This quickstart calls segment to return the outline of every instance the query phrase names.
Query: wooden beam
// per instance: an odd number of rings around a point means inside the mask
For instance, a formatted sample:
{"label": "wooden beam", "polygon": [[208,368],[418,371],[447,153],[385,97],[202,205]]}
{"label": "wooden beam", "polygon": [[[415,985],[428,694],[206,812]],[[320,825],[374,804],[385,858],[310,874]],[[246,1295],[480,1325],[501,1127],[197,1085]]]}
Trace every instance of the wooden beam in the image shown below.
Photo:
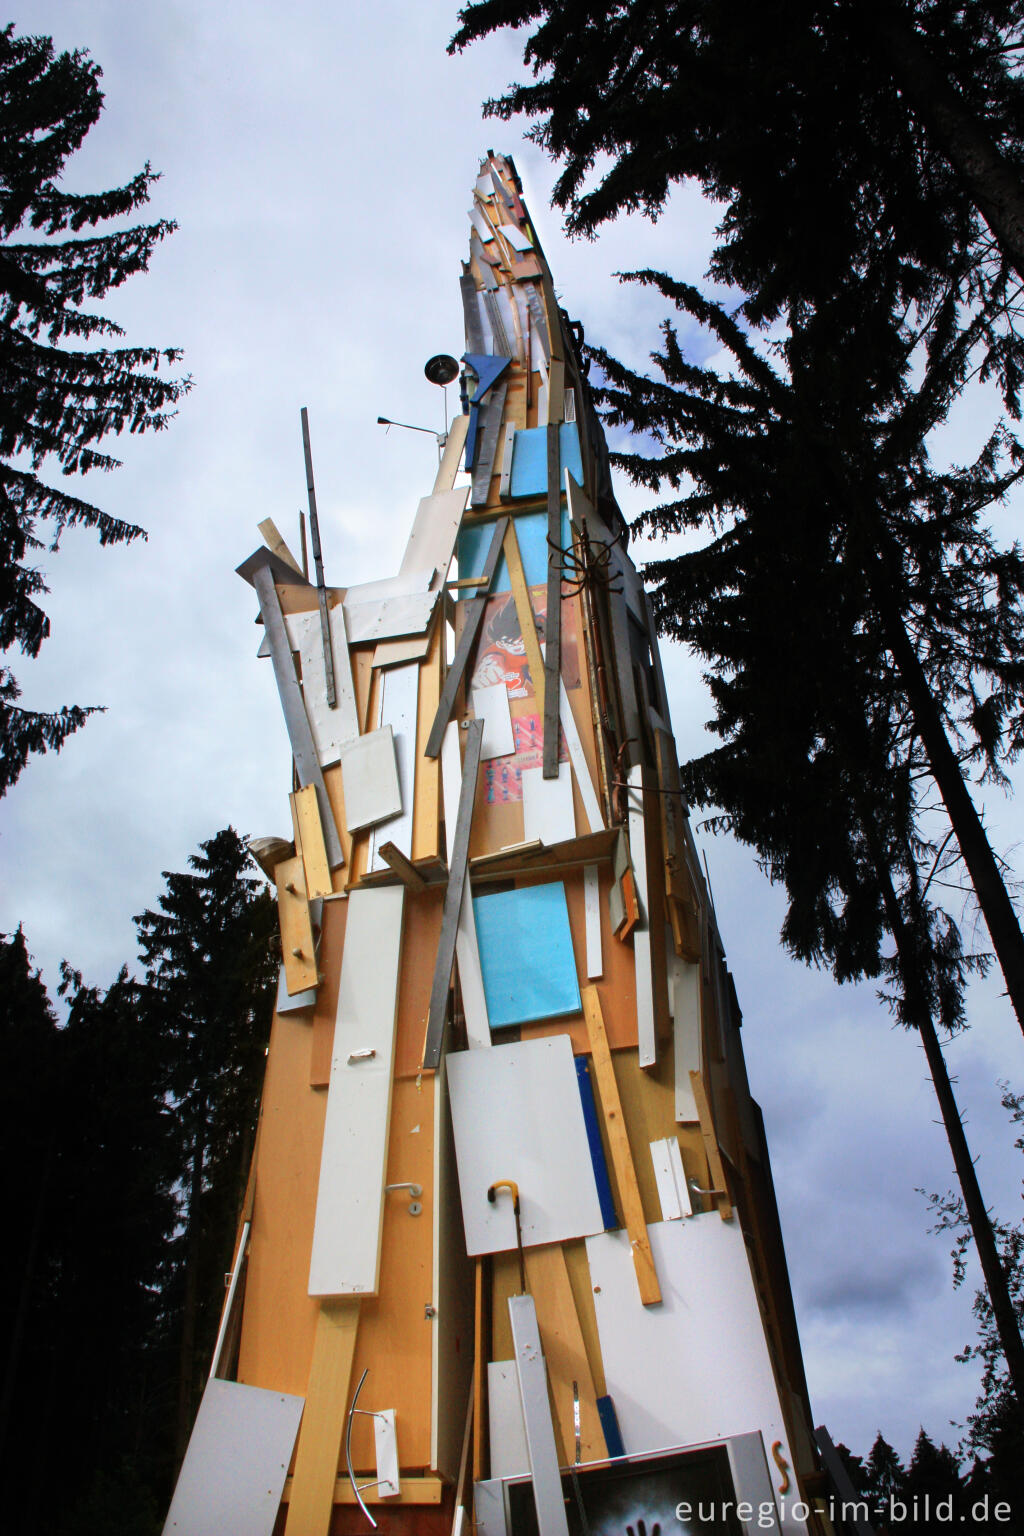
{"label": "wooden beam", "polygon": [[450,426],[432,492],[436,494],[452,489],[460,467],[460,462],[468,430],[469,416],[461,413],[455,417]]}
{"label": "wooden beam", "polygon": [[[425,749],[425,756],[433,759],[439,757],[445,729],[451,716],[457,694],[474,648],[486,601],[486,594],[469,601],[465,615],[463,628],[452,664],[447,676]],[[501,554],[504,537],[509,521],[507,516],[499,519],[495,526],[482,574],[485,594],[489,588]]]}
{"label": "wooden beam", "polygon": [[542,1348],[547,1366],[549,1387],[560,1434],[563,1466],[575,1461],[574,1382],[579,1396],[581,1443],[580,1461],[586,1462],[603,1459],[607,1452],[596,1403],[597,1396],[562,1245],[554,1244],[526,1248],[525,1260],[528,1285],[536,1303]]}
{"label": "wooden beam", "polygon": [[419,892],[426,888],[428,882],[423,878],[409,859],[394,843],[389,841],[381,845],[377,850],[380,856],[408,888],[411,892]]}
{"label": "wooden beam", "polygon": [[299,854],[280,863],[275,870],[282,952],[287,990],[290,995],[318,986],[318,979],[314,941],[302,859]]}
{"label": "wooden beam", "polygon": [[559,743],[559,690],[561,639],[561,578],[562,562],[561,539],[560,429],[557,423],[549,422],[547,429],[547,535],[548,542],[547,607],[545,630],[545,691],[543,741],[543,777],[549,779],[558,777]]}
{"label": "wooden beam", "polygon": [[269,549],[287,564],[291,566],[300,576],[305,576],[302,567],[292,554],[287,544],[271,518],[266,518],[258,524],[258,529]]}
{"label": "wooden beam", "polygon": [[640,1192],[597,988],[589,984],[581,989],[591,1051],[613,1164],[615,1169],[623,1215],[630,1240],[641,1300],[645,1306],[660,1303],[662,1298],[646,1226]]}
{"label": "wooden beam", "polygon": [[447,1007],[447,1000],[455,954],[459,915],[467,884],[469,843],[481,756],[484,721],[469,721],[456,827],[449,846],[449,873],[438,953],[430,999],[423,1060],[424,1070],[436,1070],[439,1064]]}
{"label": "wooden beam", "polygon": [[725,1171],[721,1156],[705,1085],[701,1073],[691,1070],[690,1079],[700,1122],[701,1133],[714,1187],[717,1206],[722,1220],[731,1220],[733,1212]]}
{"label": "wooden beam", "polygon": [[[338,1467],[350,1391],[350,1380],[361,1304],[358,1298],[323,1300],[318,1316],[306,1399],[298,1440],[294,1474],[289,1492],[285,1536],[327,1536],[338,1478]],[[344,1487],[351,1487],[346,1477]]]}

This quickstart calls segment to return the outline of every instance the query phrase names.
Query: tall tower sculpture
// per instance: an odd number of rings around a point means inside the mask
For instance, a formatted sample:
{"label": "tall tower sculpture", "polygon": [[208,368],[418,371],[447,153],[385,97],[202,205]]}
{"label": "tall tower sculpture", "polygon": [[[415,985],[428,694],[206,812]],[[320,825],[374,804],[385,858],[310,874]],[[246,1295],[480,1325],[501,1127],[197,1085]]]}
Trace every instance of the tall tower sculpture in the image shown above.
{"label": "tall tower sculpture", "polygon": [[[737,998],[687,820],[657,641],[616,502],[574,326],[559,307],[512,162],[489,154],[474,185],[469,257],[460,277],[466,322],[462,411],[448,433],[435,482],[418,506],[397,575],[365,586],[325,587],[314,520],[315,577],[309,580],[269,522],[267,544],[238,569],[254,587],[295,761],[291,839],[261,849],[278,891],[283,962],[258,1137],[211,1374],[165,1529],[188,1536],[338,1536],[369,1531],[507,1536],[667,1536],[667,1532],[828,1531],[797,1336],[761,1115],[747,1088]],[[442,357],[428,365],[442,382],[458,370]]]}

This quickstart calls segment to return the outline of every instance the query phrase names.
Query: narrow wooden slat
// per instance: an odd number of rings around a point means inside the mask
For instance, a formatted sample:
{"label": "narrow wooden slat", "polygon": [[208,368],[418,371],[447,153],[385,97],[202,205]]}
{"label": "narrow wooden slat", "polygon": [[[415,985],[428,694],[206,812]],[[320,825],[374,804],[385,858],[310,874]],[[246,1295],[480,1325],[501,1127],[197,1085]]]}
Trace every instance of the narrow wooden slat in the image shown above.
{"label": "narrow wooden slat", "polygon": [[326,1536],[330,1523],[350,1389],[350,1380],[361,1304],[358,1298],[322,1301],[318,1317],[305,1407],[301,1424],[285,1528],[286,1536]]}
{"label": "narrow wooden slat", "polygon": [[292,660],[292,652],[271,570],[266,562],[253,569],[251,577],[259,599],[261,613],[271,648],[272,661],[300,786],[315,785],[329,862],[332,869],[344,864],[341,842],[330,803]]}
{"label": "narrow wooden slat", "polygon": [[545,646],[545,690],[543,744],[543,778],[556,778],[558,773],[559,745],[559,690],[561,639],[561,502],[559,425],[549,422],[547,429],[547,529],[548,547],[547,604]]}
{"label": "narrow wooden slat", "polygon": [[266,518],[258,524],[258,529],[269,549],[294,569],[300,576],[304,574],[301,566],[292,554],[287,544],[271,518]]}
{"label": "narrow wooden slat", "polygon": [[469,721],[457,820],[449,851],[449,876],[442,921],[442,926],[430,1000],[423,1061],[424,1070],[435,1070],[439,1064],[452,968],[454,961],[459,914],[467,881],[469,844],[482,747],[483,721]]}
{"label": "narrow wooden slat", "polygon": [[307,894],[310,899],[331,896],[333,887],[315,787],[309,785],[290,795],[297,853],[301,853]]}
{"label": "narrow wooden slat", "polygon": [[317,985],[317,970],[313,934],[301,855],[297,855],[280,863],[275,870],[281,939],[282,958],[284,965],[287,990],[290,996]]}
{"label": "narrow wooden slat", "polygon": [[731,1220],[733,1212],[724,1166],[721,1157],[707,1093],[702,1076],[699,1072],[691,1071],[690,1078],[700,1122],[701,1133],[714,1187],[717,1192],[716,1201],[722,1220]]}
{"label": "narrow wooden slat", "polygon": [[504,407],[509,385],[503,381],[493,385],[480,409],[482,420],[482,427],[479,434],[472,479],[471,506],[483,506],[487,503],[499,436],[504,416]]}
{"label": "narrow wooden slat", "polygon": [[410,891],[417,892],[426,888],[427,883],[402,851],[394,843],[389,841],[381,845],[378,850],[380,856],[403,882]]}
{"label": "narrow wooden slat", "polygon": [[581,989],[590,1046],[610,1150],[618,1184],[622,1210],[631,1244],[641,1301],[646,1306],[661,1302],[662,1298],[646,1226],[638,1181],[597,989],[589,984]]}
{"label": "narrow wooden slat", "polygon": [[563,1453],[562,1464],[572,1463],[575,1458],[573,1383],[578,1384],[581,1430],[581,1462],[601,1459],[607,1454],[596,1403],[597,1396],[563,1250],[559,1244],[526,1248],[525,1259],[528,1284],[536,1303],[541,1340]]}
{"label": "narrow wooden slat", "polygon": [[[451,716],[456,697],[475,644],[487,597],[482,595],[468,602],[463,628],[453,661],[448,673],[425,749],[427,758],[437,758],[440,752],[445,729]],[[482,573],[484,595],[488,590],[498,564],[509,520],[506,515],[496,522]]]}

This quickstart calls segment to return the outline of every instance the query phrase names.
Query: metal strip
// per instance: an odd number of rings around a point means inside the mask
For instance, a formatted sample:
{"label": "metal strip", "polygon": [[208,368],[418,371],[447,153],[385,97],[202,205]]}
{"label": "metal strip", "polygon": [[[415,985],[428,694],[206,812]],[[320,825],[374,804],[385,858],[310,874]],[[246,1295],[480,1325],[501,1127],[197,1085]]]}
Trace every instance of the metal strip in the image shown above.
{"label": "metal strip", "polygon": [[545,686],[543,742],[543,778],[548,779],[557,778],[559,754],[559,696],[561,617],[561,573],[562,567],[561,526],[560,445],[558,424],[549,424],[547,428],[547,526],[548,548],[547,605],[545,628]]}
{"label": "metal strip", "polygon": [[522,1404],[539,1536],[568,1536],[568,1525],[548,1395],[547,1372],[542,1352],[535,1306],[532,1296],[509,1296],[508,1304],[513,1340],[513,1351]]}
{"label": "metal strip", "polygon": [[504,406],[508,387],[504,382],[492,388],[482,409],[484,421],[472,476],[471,506],[481,506],[487,503],[498,439],[503,421]]}
{"label": "metal strip", "polygon": [[483,721],[469,721],[457,820],[450,847],[448,883],[443,911],[441,931],[430,999],[423,1060],[424,1070],[436,1070],[440,1061],[449,987],[455,954],[459,915],[467,883],[469,843],[480,762],[483,734]]}
{"label": "metal strip", "polygon": [[464,311],[465,325],[468,351],[481,354],[487,351],[477,300],[477,289],[473,277],[467,272],[460,277],[460,287]]}
{"label": "metal strip", "polygon": [[267,636],[270,642],[272,661],[300,786],[315,784],[329,862],[332,869],[345,865],[341,842],[292,660],[292,652],[269,562],[254,569],[252,575]]}
{"label": "metal strip", "polygon": [[463,628],[452,664],[448,672],[425,749],[425,756],[434,760],[439,756],[445,729],[451,716],[456,696],[475,644],[489,589],[496,571],[509,518],[503,515],[496,523],[481,576],[480,595],[467,602]]}
{"label": "metal strip", "polygon": [[332,709],[336,707],[334,669],[330,626],[318,523],[307,408],[301,407],[301,419],[312,547],[314,559],[324,659],[326,695],[328,706]]}

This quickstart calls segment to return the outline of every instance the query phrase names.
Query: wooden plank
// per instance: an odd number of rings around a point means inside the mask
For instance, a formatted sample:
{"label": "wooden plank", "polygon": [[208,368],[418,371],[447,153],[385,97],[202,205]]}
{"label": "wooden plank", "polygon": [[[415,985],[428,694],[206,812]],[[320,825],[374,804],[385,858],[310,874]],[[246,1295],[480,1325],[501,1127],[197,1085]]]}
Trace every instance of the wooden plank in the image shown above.
{"label": "wooden plank", "polygon": [[486,1351],[487,1345],[484,1326],[485,1304],[485,1273],[486,1257],[482,1255],[475,1260],[474,1291],[474,1355],[473,1400],[474,1441],[473,1450],[473,1482],[479,1482],[484,1476],[485,1412]]}
{"label": "wooden plank", "polygon": [[389,866],[409,890],[414,893],[424,890],[428,884],[403,852],[392,842],[388,841],[380,845],[378,851],[382,860]]}
{"label": "wooden plank", "polygon": [[675,1136],[650,1141],[651,1158],[658,1190],[662,1219],[668,1221],[692,1215],[692,1205],[683,1167],[678,1140]]}
{"label": "wooden plank", "polygon": [[[361,1495],[365,1504],[373,1506],[380,1504],[389,1507],[405,1505],[439,1505],[443,1500],[446,1484],[438,1477],[426,1475],[422,1476],[402,1476],[400,1490],[397,1495],[386,1495],[373,1488],[364,1489]],[[355,1506],[357,1501],[347,1475],[336,1480],[332,1501],[334,1505]],[[292,1500],[293,1479],[289,1478],[285,1486],[282,1503],[288,1505]],[[292,1526],[286,1526],[286,1532],[292,1532]]]}
{"label": "wooden plank", "polygon": [[542,1348],[547,1365],[550,1390],[563,1450],[563,1465],[576,1461],[573,1384],[578,1388],[581,1437],[581,1462],[600,1460],[607,1454],[596,1403],[597,1395],[563,1250],[560,1245],[527,1248],[525,1258],[528,1285],[536,1303]]}
{"label": "wooden plank", "polygon": [[320,1304],[304,1413],[299,1434],[294,1475],[291,1482],[284,1536],[326,1536],[330,1523],[345,1421],[349,1403],[351,1367],[356,1343],[360,1306],[358,1298],[324,1301]]}
{"label": "wooden plank", "polygon": [[483,425],[479,432],[472,479],[471,505],[477,507],[485,505],[488,500],[495,456],[503,419],[505,401],[509,386],[504,380],[491,387],[480,409]]}
{"label": "wooden plank", "polygon": [[272,574],[267,564],[253,568],[252,579],[259,599],[261,613],[271,646],[272,661],[300,785],[315,784],[329,861],[332,869],[344,864],[341,843],[292,661],[292,652]]}
{"label": "wooden plank", "polygon": [[589,981],[602,976],[604,967],[602,950],[599,884],[599,870],[597,864],[589,864],[584,867],[584,892],[586,948],[586,973]]}
{"label": "wooden plank", "polygon": [[404,810],[404,798],[401,792],[394,735],[391,724],[387,724],[356,738],[345,747],[341,760],[346,825],[351,834],[384,820],[391,825]]}
{"label": "wooden plank", "polygon": [[470,420],[467,414],[459,414],[454,418],[449,429],[433,488],[433,494],[439,494],[453,489],[455,480],[460,470],[460,463]]}
{"label": "wooden plank", "polygon": [[489,1473],[493,1479],[529,1476],[529,1457],[516,1370],[512,1359],[486,1362],[488,1417]]}
{"label": "wooden plank", "polygon": [[392,1090],[392,1076],[404,908],[404,887],[358,887],[350,893],[338,1002],[309,1277],[309,1294],[324,1296],[376,1294],[379,1286],[380,1252]]}
{"label": "wooden plank", "polygon": [[[430,569],[436,572],[430,585],[432,590],[439,590],[443,587],[451,562],[459,529],[469,493],[469,487],[435,489],[431,495],[420,499],[398,574],[403,576],[418,569]],[[455,428],[454,423],[444,451],[447,455]],[[457,417],[456,421],[468,422],[468,418]]]}
{"label": "wooden plank", "polygon": [[543,776],[550,779],[558,776],[559,746],[559,694],[561,642],[561,577],[563,558],[561,548],[561,503],[559,426],[549,423],[547,430],[547,473],[546,482],[548,557],[547,570],[547,598],[545,652],[545,690],[543,742]]}
{"label": "wooden plank", "polygon": [[475,720],[469,723],[456,823],[449,847],[449,876],[429,1009],[423,1061],[424,1070],[436,1070],[439,1063],[447,1009],[448,994],[455,955],[460,910],[467,881],[469,845],[480,760],[484,722]]}
{"label": "wooden plank", "polygon": [[608,1142],[619,1190],[620,1203],[631,1245],[641,1301],[646,1307],[661,1302],[661,1293],[647,1232],[638,1181],[610,1051],[597,987],[589,985],[582,989],[583,1006]]}
{"label": "wooden plank", "polygon": [[310,900],[331,895],[333,886],[315,788],[312,784],[292,793],[290,798],[297,853],[301,854],[307,894]]}
{"label": "wooden plank", "polygon": [[345,604],[345,621],[349,644],[354,645],[425,633],[434,611],[438,595],[436,591],[426,591],[361,603]]}
{"label": "wooden plank", "polygon": [[[443,689],[425,750],[427,758],[437,758],[440,752],[445,729],[451,716],[457,694],[474,648],[487,597],[482,595],[467,602],[462,631]],[[506,516],[496,522],[482,573],[484,595],[489,588],[497,567],[509,521]]]}
{"label": "wooden plank", "polygon": [[524,1421],[539,1536],[568,1536],[568,1528],[547,1386],[547,1374],[541,1347],[534,1300],[530,1295],[510,1296],[508,1306],[513,1338],[514,1354]]}
{"label": "wooden plank", "polygon": [[509,499],[511,492],[511,479],[516,429],[515,422],[506,422],[502,452],[501,475],[499,491],[499,497],[502,501]]}
{"label": "wooden plank", "polygon": [[444,670],[447,626],[442,622],[436,624],[432,633],[430,650],[420,666],[415,744],[413,835],[410,856],[414,863],[426,861],[436,864],[441,860],[441,790],[439,761],[425,757],[425,747],[440,698]]}
{"label": "wooden plank", "polygon": [[651,1067],[657,1062],[657,1037],[655,1015],[647,866],[643,767],[637,763],[629,772],[628,807],[631,861],[640,909],[640,920],[633,931],[634,963],[635,967],[639,1058],[642,1067]]}
{"label": "wooden plank", "polygon": [[697,1108],[702,1136],[710,1170],[714,1189],[718,1192],[715,1198],[722,1221],[731,1220],[733,1212],[725,1171],[720,1152],[703,1077],[699,1072],[691,1071],[690,1075],[694,1100]]}
{"label": "wooden plank", "polygon": [[301,855],[297,855],[278,864],[275,871],[282,951],[287,990],[290,995],[316,987],[318,978],[314,940]]}
{"label": "wooden plank", "polygon": [[[488,1013],[481,968],[472,898],[466,889],[459,910],[456,949],[459,981],[467,1032],[467,1041],[471,1048],[488,1048],[491,1043]],[[441,767],[446,833],[457,825],[462,774],[458,724],[453,722],[447,727],[442,748]],[[449,857],[453,855],[454,832],[449,843]]]}
{"label": "wooden plank", "polygon": [[428,653],[431,643],[431,634],[428,630],[428,634],[394,640],[382,641],[376,647],[373,653],[372,663],[374,668],[384,668],[416,660],[422,660]]}
{"label": "wooden plank", "polygon": [[434,1199],[431,1271],[431,1300],[436,1312],[431,1324],[430,1443],[430,1468],[450,1481],[459,1463],[465,1427],[462,1405],[472,1394],[474,1320],[473,1293],[473,1261],[466,1255],[462,1232],[453,1135],[449,1110],[446,1073],[442,1070],[426,1081],[409,1085],[418,1095],[432,1092],[433,1134],[432,1186]]}
{"label": "wooden plank", "polygon": [[515,747],[507,686],[503,680],[496,684],[470,689],[470,701],[474,716],[484,721],[484,734],[481,757],[486,760],[513,754]]}
{"label": "wooden plank", "polygon": [[562,727],[590,831],[595,833],[604,827],[604,820],[598,796],[591,777],[581,737],[564,682],[559,678],[560,716]]}
{"label": "wooden plank", "polygon": [[258,529],[269,549],[305,579],[305,575],[300,564],[292,554],[287,544],[271,518],[266,518],[258,524]]}

